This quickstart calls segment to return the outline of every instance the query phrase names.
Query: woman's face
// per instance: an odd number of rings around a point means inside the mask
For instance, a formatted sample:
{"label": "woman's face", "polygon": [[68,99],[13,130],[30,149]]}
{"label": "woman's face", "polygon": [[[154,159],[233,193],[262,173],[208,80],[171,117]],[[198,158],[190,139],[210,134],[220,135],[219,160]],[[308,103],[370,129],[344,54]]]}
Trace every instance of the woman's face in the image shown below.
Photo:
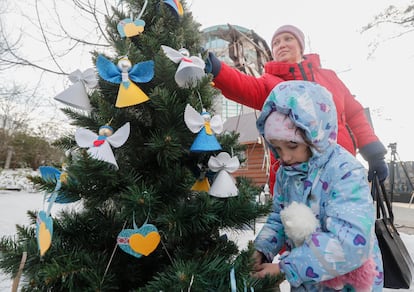
{"label": "woman's face", "polygon": [[308,145],[304,143],[298,143],[290,141],[279,140],[273,139],[269,140],[270,145],[274,148],[281,160],[285,165],[291,165],[308,161],[312,154]]}
{"label": "woman's face", "polygon": [[272,46],[272,53],[274,60],[279,62],[294,63],[299,63],[302,59],[301,48],[299,43],[297,39],[293,35],[289,33],[282,33],[273,39]]}

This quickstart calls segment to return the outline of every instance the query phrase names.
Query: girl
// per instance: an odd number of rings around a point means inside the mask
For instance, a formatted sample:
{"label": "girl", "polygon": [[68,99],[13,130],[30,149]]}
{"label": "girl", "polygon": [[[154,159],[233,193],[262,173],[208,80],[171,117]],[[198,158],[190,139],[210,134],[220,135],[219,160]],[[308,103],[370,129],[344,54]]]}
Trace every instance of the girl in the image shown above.
{"label": "girl", "polygon": [[[375,211],[365,169],[357,159],[336,142],[337,134],[337,115],[331,94],[323,87],[315,83],[304,81],[285,81],[274,88],[265,102],[260,116],[257,122],[257,128],[274,154],[281,162],[276,174],[276,184],[274,188],[273,210],[254,242],[256,250],[254,254],[255,266],[254,276],[259,277],[283,273],[294,291],[357,291],[358,287],[349,283],[344,283],[343,287],[330,288],[329,280],[345,275],[359,268],[372,266],[372,271],[368,271],[369,278],[361,277],[360,281],[370,281],[369,286],[371,291],[382,291],[383,281],[382,259],[374,231]],[[291,239],[286,235],[280,214],[282,210],[294,202],[309,206],[321,226],[306,238],[302,245],[296,247]],[[277,263],[272,263],[273,259],[286,243],[287,250]]]}

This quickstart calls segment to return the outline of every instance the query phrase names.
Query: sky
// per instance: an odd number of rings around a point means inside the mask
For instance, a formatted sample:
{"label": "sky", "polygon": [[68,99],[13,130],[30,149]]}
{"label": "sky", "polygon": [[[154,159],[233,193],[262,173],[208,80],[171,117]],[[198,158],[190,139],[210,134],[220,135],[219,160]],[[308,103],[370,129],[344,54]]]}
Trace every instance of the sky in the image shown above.
{"label": "sky", "polygon": [[[399,27],[386,25],[365,33],[361,33],[362,27],[369,23],[379,13],[392,4],[398,6],[406,6],[413,0],[339,1],[317,0],[276,1],[258,0],[253,2],[244,0],[186,0],[187,7],[199,24],[204,28],[219,24],[228,24],[239,25],[253,30],[269,43],[273,33],[280,25],[293,24],[302,29],[305,34],[305,53],[319,53],[323,67],[334,70],[364,107],[369,107],[375,132],[386,147],[391,143],[397,143],[397,157],[403,161],[414,160],[414,153],[411,149],[412,139],[409,118],[411,114],[410,100],[412,79],[412,69],[414,65],[414,33],[381,44],[369,59],[369,44],[377,38],[384,38],[391,33],[399,31]],[[79,69],[84,70],[92,66],[89,50],[85,50],[63,64],[63,69],[69,73]],[[82,23],[77,12],[69,9],[68,1],[59,1],[60,5],[66,5],[60,12],[66,15],[72,27],[75,23],[79,29],[86,32],[89,24]],[[56,94],[63,90],[67,85],[67,81],[48,79],[44,77],[43,81],[46,89]],[[20,11],[33,16],[33,1],[20,0],[8,7],[19,8],[15,16],[19,17]],[[37,47],[32,44],[42,38],[33,35],[30,44],[21,48],[32,51]],[[52,0],[43,0],[40,11],[44,17],[51,12],[44,6]],[[18,29],[29,31],[31,27],[24,27],[22,18]],[[50,58],[44,57],[44,62],[52,63]],[[43,25],[53,26],[52,22],[48,22]],[[11,32],[15,25],[10,23]],[[39,52],[38,60],[42,57]],[[386,159],[390,159],[389,153]]]}

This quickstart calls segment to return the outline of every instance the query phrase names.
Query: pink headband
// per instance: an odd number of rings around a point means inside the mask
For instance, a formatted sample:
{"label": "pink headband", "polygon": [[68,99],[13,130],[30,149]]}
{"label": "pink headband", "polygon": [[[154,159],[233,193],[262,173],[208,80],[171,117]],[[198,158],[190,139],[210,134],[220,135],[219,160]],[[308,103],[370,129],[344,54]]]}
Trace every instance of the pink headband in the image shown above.
{"label": "pink headband", "polygon": [[297,128],[294,124],[292,120],[286,115],[276,111],[273,111],[267,118],[265,122],[264,129],[264,136],[267,141],[271,139],[287,141],[292,141],[298,143],[305,143]]}

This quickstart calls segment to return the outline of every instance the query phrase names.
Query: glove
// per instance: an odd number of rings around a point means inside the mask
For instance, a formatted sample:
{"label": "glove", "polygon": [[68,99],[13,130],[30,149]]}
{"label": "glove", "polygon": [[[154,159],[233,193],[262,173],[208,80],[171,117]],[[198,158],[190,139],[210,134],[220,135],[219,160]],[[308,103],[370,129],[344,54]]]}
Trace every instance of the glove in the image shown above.
{"label": "glove", "polygon": [[386,148],[385,148],[381,142],[377,141],[366,145],[359,150],[359,151],[362,156],[368,163],[369,168],[368,171],[368,180],[371,182],[373,178],[374,174],[376,174],[380,182],[384,181],[387,177],[389,173],[387,164],[384,157],[387,152]]}
{"label": "glove", "polygon": [[387,164],[384,159],[380,159],[372,160],[368,161],[369,166],[368,175],[368,181],[370,181],[371,182],[374,176],[374,174],[376,174],[380,182],[383,182],[387,177],[389,173],[388,167]]}
{"label": "glove", "polygon": [[221,69],[221,64],[220,60],[216,57],[214,53],[210,52],[208,52],[208,55],[205,61],[206,66],[205,67],[205,71],[208,75],[210,73],[215,77],[218,75]]}

